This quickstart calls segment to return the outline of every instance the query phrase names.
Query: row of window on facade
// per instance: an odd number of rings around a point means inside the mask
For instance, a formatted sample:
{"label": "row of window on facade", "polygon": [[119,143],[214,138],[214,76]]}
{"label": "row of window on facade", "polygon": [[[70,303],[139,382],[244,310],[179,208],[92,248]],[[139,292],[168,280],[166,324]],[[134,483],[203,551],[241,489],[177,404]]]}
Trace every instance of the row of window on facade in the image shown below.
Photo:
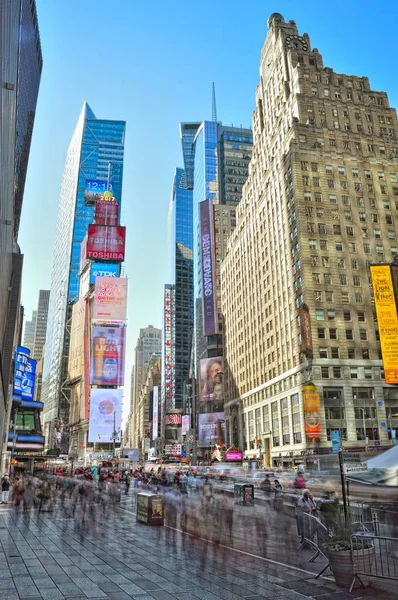
{"label": "row of window on facade", "polygon": [[[381,156],[386,154],[386,148],[384,145],[376,146],[372,143],[367,143],[365,147],[369,153],[375,153],[376,149],[377,149]],[[343,149],[350,150],[353,148],[358,151],[362,151],[362,146],[361,142],[351,142],[348,140],[343,140]],[[322,137],[317,137],[314,146],[318,148],[321,148],[325,146],[325,139]],[[307,134],[299,134],[299,141],[302,145],[307,143]],[[337,143],[335,138],[329,138],[329,147],[337,147]],[[394,148],[390,149],[393,156],[398,156],[398,148]]]}

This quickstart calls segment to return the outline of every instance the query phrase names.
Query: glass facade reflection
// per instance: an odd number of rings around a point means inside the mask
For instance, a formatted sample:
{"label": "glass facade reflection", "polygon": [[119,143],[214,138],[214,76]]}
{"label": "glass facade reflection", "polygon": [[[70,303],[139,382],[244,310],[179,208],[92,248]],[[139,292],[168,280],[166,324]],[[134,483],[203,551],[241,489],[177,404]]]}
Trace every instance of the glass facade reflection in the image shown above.
{"label": "glass facade reflection", "polygon": [[113,190],[116,201],[121,202],[124,149],[125,122],[97,119],[89,106],[85,102],[69,147],[62,178],[53,265],[43,373],[42,401],[44,402],[43,421],[48,422],[58,418],[66,418],[68,409],[68,399],[61,385],[66,378],[69,349],[69,335],[65,326],[71,315],[72,303],[76,301],[79,295],[79,278],[81,243],[87,232],[88,226],[94,219],[94,206],[85,205],[84,192],[86,180],[108,181],[108,176],[113,185]]}

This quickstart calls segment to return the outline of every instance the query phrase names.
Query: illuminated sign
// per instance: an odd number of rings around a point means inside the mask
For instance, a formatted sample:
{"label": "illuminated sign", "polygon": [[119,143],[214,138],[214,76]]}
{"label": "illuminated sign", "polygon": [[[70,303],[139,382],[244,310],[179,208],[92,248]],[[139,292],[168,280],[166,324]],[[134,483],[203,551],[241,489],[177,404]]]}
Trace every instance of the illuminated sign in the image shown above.
{"label": "illuminated sign", "polygon": [[216,357],[212,358],[200,359],[200,400],[203,401],[219,403],[223,401],[223,382],[222,357]]}
{"label": "illuminated sign", "polygon": [[158,416],[159,414],[158,409],[159,395],[158,397],[159,388],[158,386],[154,386],[153,391],[153,424],[152,439],[154,440],[158,438],[158,429],[159,423]]}
{"label": "illuminated sign", "polygon": [[34,399],[34,395],[36,375],[36,361],[30,357],[30,350],[24,347],[18,346],[16,351],[15,362],[15,369],[13,393],[14,395],[19,397],[24,400],[33,401]]}
{"label": "illuminated sign", "polygon": [[102,322],[112,324],[123,324],[126,320],[127,286],[128,278],[97,277],[95,282],[93,312],[93,321],[98,322]]}
{"label": "illuminated sign", "polygon": [[94,260],[108,260],[121,262],[124,261],[125,253],[125,242],[126,228],[121,226],[114,227],[103,225],[90,224],[88,227],[87,254],[87,258]]}
{"label": "illuminated sign", "polygon": [[393,280],[390,265],[371,265],[370,267],[373,289],[382,353],[385,380],[387,384],[398,384],[398,324],[397,309],[394,290]]}
{"label": "illuminated sign", "polygon": [[174,400],[174,369],[175,371],[174,358],[173,329],[175,308],[174,307],[174,291],[173,286],[167,285],[165,287],[164,306],[164,326],[163,359],[162,364],[163,374],[162,397],[162,410],[164,415],[167,409],[173,408]]}
{"label": "illuminated sign", "polygon": [[309,383],[303,386],[303,399],[304,413],[306,436],[307,439],[320,439],[322,430],[321,416],[320,412],[321,410],[320,397],[317,389],[315,385],[311,383]]}
{"label": "illuminated sign", "polygon": [[116,431],[116,441],[120,441],[121,422],[122,412],[122,391],[118,389],[108,388],[103,388],[97,389],[91,388],[90,410],[89,425],[88,442],[109,443],[113,441],[113,432]]}
{"label": "illuminated sign", "polygon": [[181,444],[168,444],[165,446],[165,450],[166,454],[171,455],[181,455]]}
{"label": "illuminated sign", "polygon": [[301,348],[303,353],[305,354],[307,358],[312,358],[313,356],[312,334],[311,329],[311,322],[309,309],[307,304],[302,304],[299,309],[300,321],[302,340]]}
{"label": "illuminated sign", "polygon": [[94,284],[97,277],[111,277],[115,278],[119,277],[119,272],[120,268],[118,264],[104,263],[92,263],[90,273],[90,285]]}
{"label": "illuminated sign", "polygon": [[86,180],[85,185],[84,196],[85,204],[93,205],[98,201],[102,200],[109,201],[114,201],[115,199],[113,195],[113,184],[106,181],[94,180]]}
{"label": "illuminated sign", "polygon": [[243,461],[243,455],[241,452],[235,451],[228,451],[225,456],[226,463],[227,462],[239,462]]}
{"label": "illuminated sign", "polygon": [[224,412],[216,412],[212,413],[198,414],[198,424],[199,430],[198,441],[203,445],[213,445],[224,446],[226,441],[225,430],[225,421]]}
{"label": "illuminated sign", "polygon": [[170,413],[166,415],[165,424],[168,425],[181,426],[182,420],[182,414]]}
{"label": "illuminated sign", "polygon": [[182,426],[181,433],[182,435],[186,435],[188,432],[190,428],[190,415],[183,415],[182,418]]}
{"label": "illuminated sign", "polygon": [[214,271],[213,258],[213,249],[211,212],[212,206],[210,199],[200,203],[200,224],[201,246],[202,276],[203,318],[203,332],[205,336],[213,335],[217,333],[216,295]]}
{"label": "illuminated sign", "polygon": [[100,225],[117,226],[119,221],[119,204],[116,202],[110,202],[105,200],[101,200],[96,202],[95,207],[95,214],[94,216],[95,224]]}
{"label": "illuminated sign", "polygon": [[120,327],[112,328],[95,326],[92,331],[92,348],[91,357],[90,384],[100,386],[122,386],[124,382],[125,344],[125,327]]}

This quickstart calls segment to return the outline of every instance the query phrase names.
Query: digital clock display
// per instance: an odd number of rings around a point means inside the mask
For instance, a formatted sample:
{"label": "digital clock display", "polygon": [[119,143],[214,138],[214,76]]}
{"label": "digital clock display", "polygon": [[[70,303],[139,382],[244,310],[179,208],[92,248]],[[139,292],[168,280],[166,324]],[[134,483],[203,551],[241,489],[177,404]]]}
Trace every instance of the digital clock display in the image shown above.
{"label": "digital clock display", "polygon": [[115,200],[113,192],[113,183],[111,182],[96,180],[86,180],[84,194],[84,199],[86,204],[94,204],[100,200],[114,201]]}

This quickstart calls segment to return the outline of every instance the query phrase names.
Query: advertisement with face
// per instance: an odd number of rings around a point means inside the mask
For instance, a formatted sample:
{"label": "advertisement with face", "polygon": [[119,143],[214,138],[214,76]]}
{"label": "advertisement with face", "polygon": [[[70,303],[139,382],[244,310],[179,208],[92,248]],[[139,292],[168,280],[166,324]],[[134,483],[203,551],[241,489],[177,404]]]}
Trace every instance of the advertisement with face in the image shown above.
{"label": "advertisement with face", "polygon": [[85,204],[93,205],[98,201],[103,200],[111,202],[115,200],[113,193],[113,184],[106,181],[94,180],[86,180],[85,185],[84,196]]}
{"label": "advertisement with face", "polygon": [[200,359],[200,401],[213,402],[218,404],[223,402],[223,380],[222,357],[214,357],[212,358]]}
{"label": "advertisement with face", "polygon": [[90,271],[90,285],[95,284],[96,277],[108,277],[117,278],[119,277],[120,267],[118,264],[102,263],[92,263]]}
{"label": "advertisement with face", "polygon": [[92,348],[91,357],[90,384],[100,386],[122,386],[124,382],[125,344],[125,327],[114,327],[94,326],[92,332]]}
{"label": "advertisement with face", "polygon": [[95,283],[93,311],[93,321],[114,324],[120,324],[126,321],[127,286],[128,278],[97,277]]}
{"label": "advertisement with face", "polygon": [[113,441],[112,437],[115,424],[115,429],[117,433],[117,437],[116,441],[120,441],[121,422],[122,410],[122,391],[118,389],[106,388],[108,389],[97,389],[91,388],[89,427],[88,442],[109,443]]}
{"label": "advertisement with face", "polygon": [[224,412],[211,413],[199,414],[198,419],[198,424],[199,432],[198,439],[201,444],[208,446],[213,445],[224,446],[226,438],[225,431],[225,425]]}
{"label": "advertisement with face", "polygon": [[125,255],[125,243],[126,227],[118,226],[113,227],[105,225],[90,224],[88,227],[87,252],[87,258],[94,260],[107,260],[123,262],[124,261]]}
{"label": "advertisement with face", "polygon": [[108,201],[104,200],[96,201],[95,208],[95,215],[94,217],[96,225],[100,225],[117,226],[119,221],[119,204],[116,202]]}

